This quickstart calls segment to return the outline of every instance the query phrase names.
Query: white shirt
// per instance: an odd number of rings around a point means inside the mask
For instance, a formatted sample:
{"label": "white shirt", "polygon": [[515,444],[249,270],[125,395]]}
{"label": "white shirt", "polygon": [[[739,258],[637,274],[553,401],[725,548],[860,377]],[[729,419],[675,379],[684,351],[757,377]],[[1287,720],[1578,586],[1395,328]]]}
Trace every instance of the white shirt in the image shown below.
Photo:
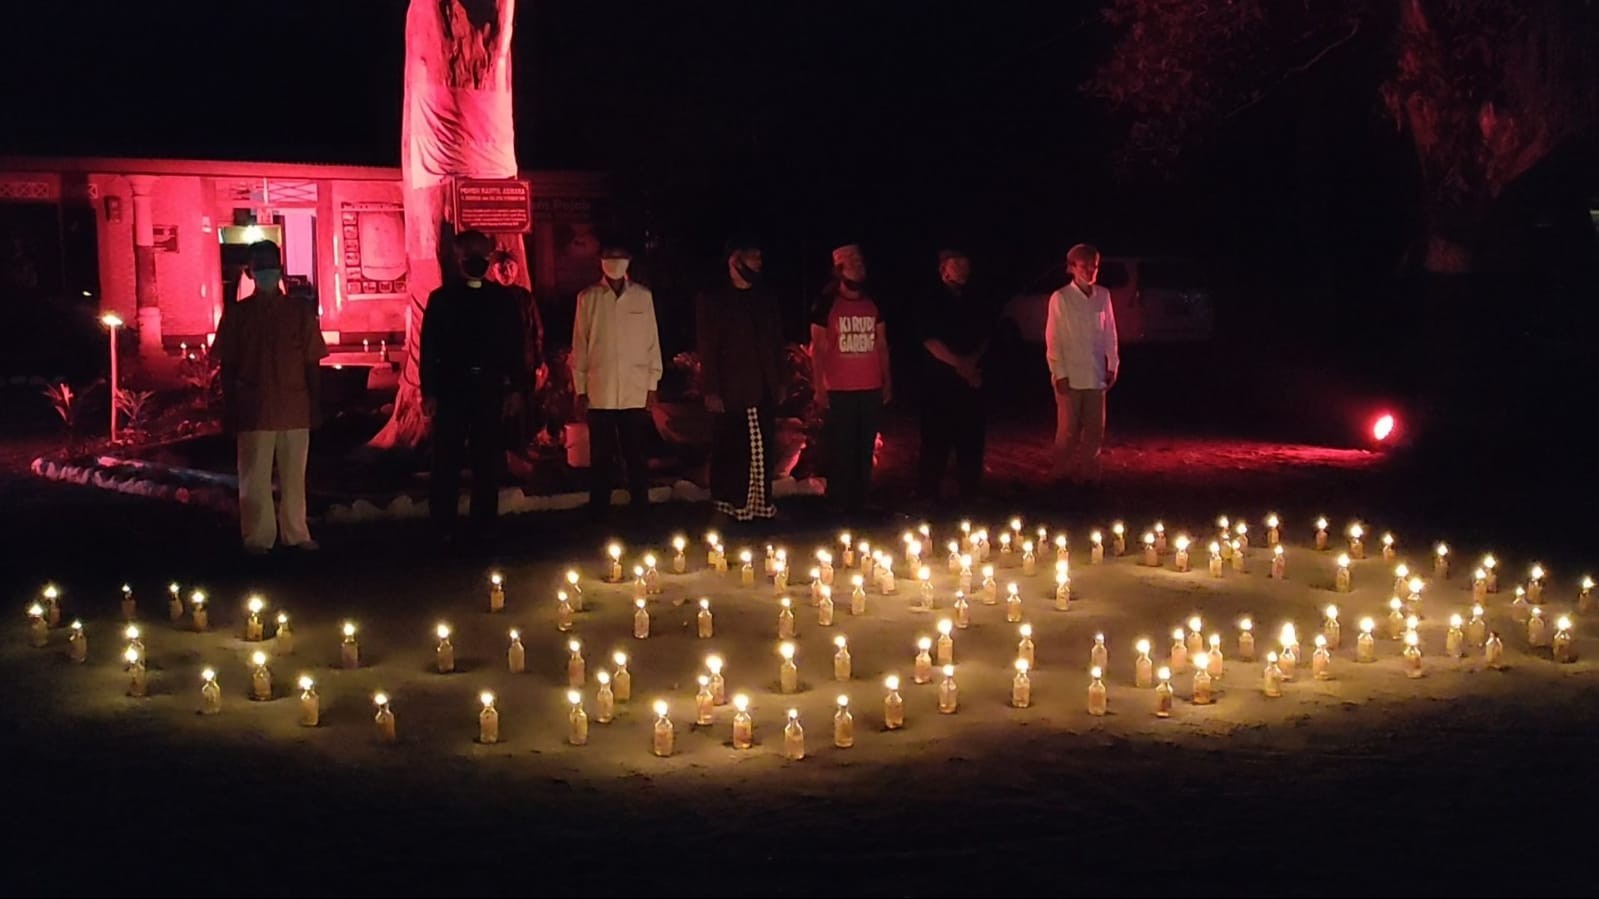
{"label": "white shirt", "polygon": [[1117,371],[1119,367],[1118,339],[1110,292],[1104,286],[1094,285],[1086,296],[1074,282],[1053,293],[1049,299],[1045,336],[1047,358],[1053,380],[1068,378],[1071,389],[1104,389],[1107,385],[1107,373]]}
{"label": "white shirt", "polygon": [[656,389],[663,372],[652,292],[646,287],[628,280],[619,296],[604,280],[581,291],[577,297],[571,357],[574,393],[588,396],[590,408],[604,410],[645,408],[647,393]]}

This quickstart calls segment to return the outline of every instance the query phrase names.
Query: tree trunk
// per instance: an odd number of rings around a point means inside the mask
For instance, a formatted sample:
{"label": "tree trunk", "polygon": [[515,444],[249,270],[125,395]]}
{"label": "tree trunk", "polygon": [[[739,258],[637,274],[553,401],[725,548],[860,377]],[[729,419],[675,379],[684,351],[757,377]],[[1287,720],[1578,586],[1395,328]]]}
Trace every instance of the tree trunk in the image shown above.
{"label": "tree trunk", "polygon": [[[511,43],[515,0],[409,0],[405,32],[404,103],[402,114],[401,159],[410,306],[407,314],[406,352],[391,420],[370,442],[377,448],[414,448],[427,438],[431,424],[423,412],[419,378],[420,332],[429,294],[443,283],[446,270],[453,272],[451,243],[455,234],[449,194],[454,177],[507,178],[517,175],[514,141]],[[496,236],[520,260],[524,280],[528,271],[521,235]]]}

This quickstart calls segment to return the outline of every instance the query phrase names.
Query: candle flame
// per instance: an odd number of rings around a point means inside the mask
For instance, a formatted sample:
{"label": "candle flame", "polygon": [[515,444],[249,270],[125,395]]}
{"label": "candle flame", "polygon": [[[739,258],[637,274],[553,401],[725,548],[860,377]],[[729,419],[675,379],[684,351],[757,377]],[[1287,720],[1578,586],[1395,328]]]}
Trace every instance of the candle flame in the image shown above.
{"label": "candle flame", "polygon": [[742,713],[746,712],[749,704],[749,697],[743,694],[738,694],[733,697],[733,704],[737,712]]}
{"label": "candle flame", "polygon": [[264,600],[258,596],[251,596],[247,603],[247,609],[253,615],[259,615],[264,608]]}
{"label": "candle flame", "polygon": [[373,697],[374,704],[380,707],[386,707],[389,703],[389,697],[386,693],[380,692],[376,692]]}
{"label": "candle flame", "polygon": [[890,691],[898,691],[900,684],[900,678],[894,675],[890,675],[885,678],[884,683],[886,689]]}
{"label": "candle flame", "polygon": [[665,718],[668,710],[668,703],[664,700],[655,700],[652,707],[655,713],[659,718]]}
{"label": "candle flame", "polygon": [[298,679],[298,686],[300,690],[304,692],[312,690],[315,684],[313,678],[308,675],[301,675]]}
{"label": "candle flame", "polygon": [[791,661],[795,654],[795,645],[790,642],[785,642],[780,645],[779,650],[780,654],[785,661]]}
{"label": "candle flame", "polygon": [[1141,655],[1146,655],[1150,652],[1151,646],[1150,641],[1146,638],[1141,638],[1136,642],[1135,647],[1136,651]]}
{"label": "candle flame", "polygon": [[1157,669],[1157,677],[1162,681],[1169,681],[1171,677],[1171,669],[1166,666],[1162,666]]}
{"label": "candle flame", "polygon": [[251,660],[254,666],[258,668],[262,668],[266,666],[267,660],[267,655],[263,652],[258,651],[252,654]]}
{"label": "candle flame", "polygon": [[[1100,666],[1092,666],[1090,670],[1091,678],[1096,681],[1102,677],[1102,670]],[[1021,662],[1026,660],[1017,660]]]}
{"label": "candle flame", "polygon": [[210,668],[206,668],[201,673],[202,680],[208,684],[215,681],[216,673],[214,669]]}

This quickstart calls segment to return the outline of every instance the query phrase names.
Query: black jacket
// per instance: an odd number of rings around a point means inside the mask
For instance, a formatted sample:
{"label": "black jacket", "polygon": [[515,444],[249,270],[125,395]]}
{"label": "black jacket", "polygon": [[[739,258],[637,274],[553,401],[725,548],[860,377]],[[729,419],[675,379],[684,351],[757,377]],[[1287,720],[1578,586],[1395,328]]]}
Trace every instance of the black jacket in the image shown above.
{"label": "black jacket", "polygon": [[456,283],[440,287],[430,295],[424,316],[419,347],[421,390],[424,398],[436,398],[487,389],[509,392],[526,390],[531,375],[525,367],[523,314],[516,295],[506,287],[485,280],[478,288]]}

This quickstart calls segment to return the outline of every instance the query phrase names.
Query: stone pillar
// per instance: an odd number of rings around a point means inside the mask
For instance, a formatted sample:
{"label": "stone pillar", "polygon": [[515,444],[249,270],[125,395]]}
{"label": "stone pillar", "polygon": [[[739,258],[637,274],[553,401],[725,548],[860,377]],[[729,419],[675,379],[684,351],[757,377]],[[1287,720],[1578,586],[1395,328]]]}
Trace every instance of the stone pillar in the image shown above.
{"label": "stone pillar", "polygon": [[152,191],[156,178],[149,175],[133,175],[128,177],[134,195],[132,199],[138,336],[141,361],[157,364],[166,358],[162,342],[162,325],[157,286],[153,228],[153,200]]}

